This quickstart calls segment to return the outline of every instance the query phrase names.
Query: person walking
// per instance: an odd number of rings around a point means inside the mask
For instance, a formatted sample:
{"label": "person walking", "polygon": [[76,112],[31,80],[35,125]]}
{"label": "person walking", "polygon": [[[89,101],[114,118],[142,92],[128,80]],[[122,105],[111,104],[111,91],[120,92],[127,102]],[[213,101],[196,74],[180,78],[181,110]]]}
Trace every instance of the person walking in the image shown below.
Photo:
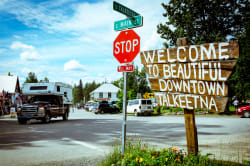
{"label": "person walking", "polygon": [[236,110],[238,109],[239,102],[237,98],[233,101],[233,104]]}

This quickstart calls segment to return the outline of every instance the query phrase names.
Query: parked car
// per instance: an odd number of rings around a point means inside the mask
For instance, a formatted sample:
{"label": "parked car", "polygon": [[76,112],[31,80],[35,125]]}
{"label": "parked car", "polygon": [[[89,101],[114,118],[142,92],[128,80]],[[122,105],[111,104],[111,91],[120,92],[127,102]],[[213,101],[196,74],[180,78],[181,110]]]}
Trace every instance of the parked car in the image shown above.
{"label": "parked car", "polygon": [[95,110],[95,114],[99,113],[103,114],[104,113],[119,113],[120,111],[117,107],[112,104],[111,104],[104,102],[99,102],[99,105],[96,111]]}
{"label": "parked car", "polygon": [[113,101],[109,103],[116,107],[118,105],[116,103],[119,101]]}
{"label": "parked car", "polygon": [[90,104],[88,102],[85,106],[85,110],[88,111],[89,111]]}
{"label": "parked car", "polygon": [[99,105],[99,103],[92,103],[89,107],[89,111],[92,112],[96,112],[97,109]]}
{"label": "parked car", "polygon": [[136,117],[137,116],[140,114],[149,114],[153,113],[154,110],[153,109],[152,101],[149,99],[136,99],[134,100],[130,100],[128,101],[127,110],[128,113],[134,113]]}
{"label": "parked car", "polygon": [[84,108],[84,104],[77,104],[77,109],[79,109]]}
{"label": "parked car", "polygon": [[241,115],[243,116],[241,117],[250,118],[250,105],[246,105],[239,107],[236,111],[237,115]]}

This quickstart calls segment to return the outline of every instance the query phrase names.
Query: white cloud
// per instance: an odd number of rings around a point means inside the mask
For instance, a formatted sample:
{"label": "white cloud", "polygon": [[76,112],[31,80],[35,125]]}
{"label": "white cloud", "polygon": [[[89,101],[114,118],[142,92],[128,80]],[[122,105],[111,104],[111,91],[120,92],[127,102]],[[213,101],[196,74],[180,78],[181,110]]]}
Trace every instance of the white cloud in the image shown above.
{"label": "white cloud", "polygon": [[10,48],[15,50],[24,49],[34,49],[34,47],[30,45],[25,44],[18,41],[16,41],[12,43],[10,47]]}
{"label": "white cloud", "polygon": [[70,60],[70,61],[64,64],[64,71],[69,71],[80,70],[81,72],[81,70],[85,71],[86,69],[86,67],[85,66],[80,64],[78,61],[74,60]]}
{"label": "white cloud", "polygon": [[16,41],[12,43],[10,47],[11,49],[16,50],[21,50],[22,52],[21,51],[20,56],[21,60],[25,60],[30,61],[37,60],[41,58],[40,54],[36,51],[35,47],[31,45],[28,45],[18,41]]}
{"label": "white cloud", "polygon": [[[64,80],[68,82],[77,82],[81,78],[88,82],[95,80],[101,82],[106,78],[110,81],[118,79],[123,75],[117,72],[117,67],[119,64],[113,56],[113,42],[119,32],[114,32],[113,27],[114,21],[124,19],[127,17],[113,10],[113,1],[107,0],[96,2],[89,0],[91,3],[85,1],[65,0],[45,1],[43,2],[11,0],[4,0],[5,4],[0,2],[0,12],[5,12],[15,16],[18,21],[29,27],[36,27],[34,32],[34,28],[21,34],[17,33],[12,33],[12,40],[19,40],[12,43],[10,47],[11,49],[19,52],[22,65],[18,65],[17,74],[23,68],[29,68],[33,70],[26,70],[39,73],[39,78],[45,76],[41,74],[46,73],[48,78],[55,81]],[[162,48],[163,41],[156,32],[158,23],[164,23],[166,18],[163,17],[164,10],[161,5],[161,2],[168,3],[164,0],[157,0],[153,1],[147,0],[119,0],[119,2],[141,14],[144,18],[142,27],[134,29],[141,38],[141,50],[158,49]],[[140,66],[139,53],[134,63]],[[12,56],[14,64],[19,60],[14,60],[15,56]],[[38,59],[40,61],[30,61]],[[46,35],[47,31],[51,34]],[[25,43],[19,42],[24,40]]]}
{"label": "white cloud", "polygon": [[20,54],[20,58],[23,60],[32,60],[30,61],[40,59],[40,57],[39,53],[34,50],[30,50],[32,51],[25,51]]}

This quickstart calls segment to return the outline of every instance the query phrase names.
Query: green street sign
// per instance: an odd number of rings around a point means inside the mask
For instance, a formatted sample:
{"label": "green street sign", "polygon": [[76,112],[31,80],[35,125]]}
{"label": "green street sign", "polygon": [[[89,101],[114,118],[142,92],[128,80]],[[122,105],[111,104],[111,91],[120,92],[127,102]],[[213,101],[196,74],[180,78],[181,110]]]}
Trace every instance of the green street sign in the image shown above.
{"label": "green street sign", "polygon": [[139,14],[136,12],[130,9],[123,5],[118,3],[119,2],[113,1],[113,10],[115,10],[121,13],[126,15],[127,16],[132,17],[140,15],[141,14]]}
{"label": "green street sign", "polygon": [[114,30],[117,31],[126,29],[138,27],[143,25],[143,17],[141,16],[136,16],[134,17],[133,17],[117,21],[114,22]]}

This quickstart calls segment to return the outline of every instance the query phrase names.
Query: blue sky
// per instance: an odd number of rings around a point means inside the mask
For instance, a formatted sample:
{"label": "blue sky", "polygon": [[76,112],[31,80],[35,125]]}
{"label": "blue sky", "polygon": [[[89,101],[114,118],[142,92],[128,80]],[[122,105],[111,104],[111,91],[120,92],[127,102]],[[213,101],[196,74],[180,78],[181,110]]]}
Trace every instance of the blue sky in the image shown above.
{"label": "blue sky", "polygon": [[[15,0],[0,0],[0,7],[0,75],[7,75],[8,71],[13,75],[18,75],[22,85],[29,72],[34,72],[39,80],[47,77],[52,82],[65,82],[72,85],[82,79],[83,83],[95,81],[102,82],[106,80],[109,82],[120,78],[122,74],[117,72],[117,67],[119,64],[113,55],[113,42],[119,33],[113,30],[114,21],[125,19],[125,16],[113,10],[113,0]],[[141,38],[141,51],[145,50],[158,49],[163,47],[162,43],[164,42],[156,32],[156,28],[157,24],[166,22],[162,15],[164,11],[160,3],[167,1],[159,0],[118,0],[116,1],[132,9],[141,14],[144,18],[142,27],[134,29]],[[139,53],[137,57],[133,62],[141,68]]]}

